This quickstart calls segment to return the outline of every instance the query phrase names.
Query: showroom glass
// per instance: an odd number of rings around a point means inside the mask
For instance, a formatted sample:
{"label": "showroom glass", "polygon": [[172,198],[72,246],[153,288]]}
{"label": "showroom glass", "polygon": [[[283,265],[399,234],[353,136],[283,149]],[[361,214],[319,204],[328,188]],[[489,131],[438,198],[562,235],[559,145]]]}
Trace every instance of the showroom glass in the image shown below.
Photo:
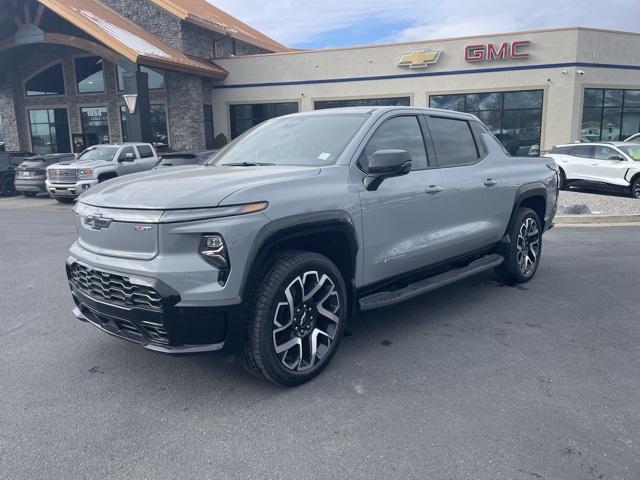
{"label": "showroom glass", "polygon": [[404,150],[408,152],[412,160],[412,170],[421,170],[427,168],[427,155],[421,129],[418,120],[417,116],[399,116],[387,120],[376,130],[359,157],[358,165],[363,171],[368,172],[368,167],[375,152],[381,150]]}
{"label": "showroom glass", "polygon": [[586,88],[584,92],[583,112],[581,130],[581,141],[613,141],[622,140],[640,131],[640,90],[606,89],[598,89]]}
{"label": "showroom glass", "polygon": [[467,121],[455,119],[438,117],[430,117],[428,121],[430,131],[432,138],[438,164],[441,167],[449,167],[454,166],[467,165],[478,161],[479,156],[469,123]]}
{"label": "showroom glass", "polygon": [[85,150],[78,156],[78,160],[94,160],[109,161],[113,160],[118,150],[118,147],[108,146],[97,146],[95,147],[91,147]]}
{"label": "showroom glass", "polygon": [[84,107],[80,109],[81,115],[82,131],[85,137],[85,143],[87,147],[98,144],[105,144],[110,142],[110,141],[107,107]]}
{"label": "showroom glass", "polygon": [[[161,73],[145,66],[139,66],[139,72],[147,73],[148,77],[148,86],[149,90],[165,90],[165,84],[164,75]],[[118,91],[124,91],[124,74],[125,70],[118,64],[116,68],[117,74],[117,85]]]}
{"label": "showroom glass", "polygon": [[328,114],[326,115],[304,115],[271,120],[249,131],[232,142],[206,164],[222,165],[232,163],[254,163],[278,165],[326,166],[334,164],[344,149],[368,117],[366,114]]}
{"label": "showroom glass", "polygon": [[93,57],[79,57],[75,58],[75,66],[77,86],[79,93],[88,93],[105,92],[105,86],[103,68],[104,63],[101,58],[92,56]]}
{"label": "showroom glass", "polygon": [[543,95],[543,90],[530,90],[528,91],[497,92],[444,95],[434,95],[429,97],[430,107],[471,113],[477,116],[503,144],[510,154],[522,156],[538,156],[541,134]]}
{"label": "showroom glass", "polygon": [[640,145],[638,146],[619,146],[620,150],[621,150],[635,161],[640,161]]}
{"label": "showroom glass", "polygon": [[251,128],[266,120],[280,116],[298,112],[298,102],[284,102],[282,103],[246,104],[234,105],[230,105],[231,138],[235,138]]}
{"label": "showroom glass", "polygon": [[66,109],[63,108],[59,109],[52,109],[30,110],[28,111],[32,144],[32,151],[37,154],[60,153],[66,153],[71,152],[71,145],[69,131],[68,118]]}
{"label": "showroom glass", "polygon": [[[150,116],[152,135],[152,142],[160,149],[164,149],[169,148],[168,126],[167,122],[166,107],[164,104],[152,104],[150,107]],[[128,142],[127,117],[127,106],[120,106],[120,117],[123,142]]]}
{"label": "showroom glass", "polygon": [[37,96],[60,95],[65,95],[64,78],[62,64],[58,63],[40,72],[25,82],[25,92],[26,96]]}
{"label": "showroom glass", "polygon": [[334,100],[314,101],[314,109],[319,110],[319,109],[338,108],[368,106],[410,106],[410,97],[390,97],[386,98],[378,98],[356,99],[346,99]]}

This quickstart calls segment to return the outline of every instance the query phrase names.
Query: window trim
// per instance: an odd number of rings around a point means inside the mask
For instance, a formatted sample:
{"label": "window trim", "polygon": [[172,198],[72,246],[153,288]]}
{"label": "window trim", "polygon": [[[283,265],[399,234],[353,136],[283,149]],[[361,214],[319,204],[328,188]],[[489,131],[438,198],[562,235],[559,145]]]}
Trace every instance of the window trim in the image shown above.
{"label": "window trim", "polygon": [[[358,147],[352,161],[355,159],[355,166],[363,175],[368,175],[368,172],[365,172],[361,166],[359,161],[362,154],[366,148],[369,142],[381,127],[388,121],[398,117],[415,117],[422,135],[425,152],[427,159],[427,167],[425,168],[414,169],[413,164],[410,173],[429,170],[438,167],[432,164],[429,146],[427,140],[427,133],[424,129],[420,117],[426,116],[420,112],[393,112],[393,114],[379,118],[370,128]],[[430,140],[430,132],[429,134],[429,142]]]}
{"label": "window trim", "polygon": [[[34,98],[39,99],[44,97],[54,99],[59,99],[67,96],[67,83],[65,77],[65,73],[64,62],[61,60],[55,60],[37,70],[22,82],[22,92],[23,98],[28,99]],[[27,91],[26,84],[36,76],[57,64],[61,64],[64,93],[63,94],[41,95],[27,95]]]}
{"label": "window trim", "polygon": [[[102,57],[98,55],[90,54],[78,54],[71,57],[72,62],[73,75],[75,87],[75,94],[80,95],[96,95],[107,94],[107,78],[105,72],[106,62],[107,60]],[[88,57],[96,57],[102,59],[102,73],[104,89],[102,91],[88,92],[80,92],[79,87],[78,75],[76,63],[77,59],[82,58],[86,58]]]}
{"label": "window trim", "polygon": [[427,125],[429,129],[430,138],[434,138],[431,132],[431,118],[439,118],[464,122],[469,130],[475,147],[477,157],[475,161],[453,165],[440,165],[437,152],[435,150],[435,143],[434,146],[434,152],[437,168],[443,169],[444,168],[455,168],[475,165],[483,161],[488,155],[481,155],[478,143],[471,124],[472,119],[458,118],[453,116],[449,116],[437,114],[433,115],[431,114],[427,114]]}

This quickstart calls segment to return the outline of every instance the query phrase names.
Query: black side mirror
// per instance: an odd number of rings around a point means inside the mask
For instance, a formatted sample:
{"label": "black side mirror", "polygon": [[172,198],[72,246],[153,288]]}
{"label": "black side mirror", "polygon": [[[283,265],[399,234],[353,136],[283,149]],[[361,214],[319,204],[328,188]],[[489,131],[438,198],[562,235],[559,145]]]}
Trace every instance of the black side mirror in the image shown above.
{"label": "black side mirror", "polygon": [[620,155],[613,155],[608,158],[609,160],[620,161],[625,161],[627,160]]}
{"label": "black side mirror", "polygon": [[365,188],[369,191],[374,191],[378,189],[380,185],[385,179],[405,175],[411,171],[412,165],[412,160],[408,152],[404,150],[379,150],[374,153],[371,160],[368,168],[369,172],[364,181]]}

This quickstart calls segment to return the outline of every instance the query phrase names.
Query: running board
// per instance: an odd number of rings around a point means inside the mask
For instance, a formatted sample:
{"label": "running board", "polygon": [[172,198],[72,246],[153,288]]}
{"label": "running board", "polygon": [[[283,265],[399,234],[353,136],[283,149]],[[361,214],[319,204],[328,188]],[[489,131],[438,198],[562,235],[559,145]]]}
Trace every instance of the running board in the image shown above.
{"label": "running board", "polygon": [[495,254],[491,254],[478,259],[464,267],[448,271],[438,275],[424,279],[398,290],[377,292],[359,299],[360,310],[365,311],[387,306],[392,305],[413,298],[417,296],[474,275],[481,272],[498,266],[503,263],[504,259],[501,255]]}

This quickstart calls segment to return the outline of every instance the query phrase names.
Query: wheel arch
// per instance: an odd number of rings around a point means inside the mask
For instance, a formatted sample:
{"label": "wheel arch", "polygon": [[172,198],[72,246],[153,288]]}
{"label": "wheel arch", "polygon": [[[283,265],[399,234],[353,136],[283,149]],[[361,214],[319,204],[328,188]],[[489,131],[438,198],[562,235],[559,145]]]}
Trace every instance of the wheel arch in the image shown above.
{"label": "wheel arch", "polygon": [[511,219],[513,218],[518,209],[522,207],[526,208],[530,208],[536,212],[542,225],[541,226],[544,231],[545,225],[545,218],[547,207],[547,191],[545,187],[541,185],[521,186],[516,195],[513,208],[511,215]]}
{"label": "wheel arch", "polygon": [[99,182],[107,180],[112,178],[116,178],[118,175],[116,171],[108,170],[110,171],[105,171],[98,173],[97,178]]}

